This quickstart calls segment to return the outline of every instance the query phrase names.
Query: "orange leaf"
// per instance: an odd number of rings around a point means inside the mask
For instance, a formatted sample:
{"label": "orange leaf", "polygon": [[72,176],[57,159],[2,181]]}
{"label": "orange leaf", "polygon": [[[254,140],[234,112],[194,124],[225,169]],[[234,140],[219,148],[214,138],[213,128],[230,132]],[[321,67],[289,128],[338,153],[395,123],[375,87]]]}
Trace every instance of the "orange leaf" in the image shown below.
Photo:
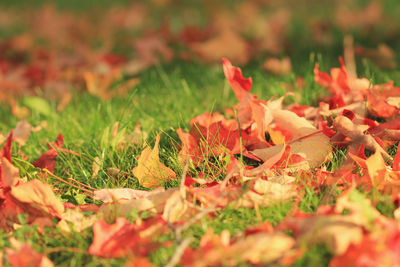
{"label": "orange leaf", "polygon": [[64,207],[60,200],[56,197],[50,185],[47,184],[37,179],[35,179],[25,183],[11,188],[11,195],[15,200],[16,204],[24,208],[25,212],[41,217],[42,216],[49,216],[56,217],[60,218],[64,211]]}
{"label": "orange leaf", "polygon": [[387,171],[385,162],[382,156],[381,152],[377,151],[365,161],[368,171],[369,177],[370,175],[371,181],[373,186],[378,186],[384,182],[388,173]]}
{"label": "orange leaf", "polygon": [[9,263],[14,267],[28,267],[32,266],[43,267],[50,267],[54,266],[52,262],[44,255],[40,254],[33,249],[29,244],[25,243],[21,243],[14,239],[11,239],[10,242],[13,245],[14,249],[6,248],[6,252],[8,259]]}
{"label": "orange leaf", "polygon": [[122,257],[134,252],[134,254],[147,254],[147,249],[144,247],[146,240],[141,239],[140,234],[140,229],[134,224],[129,223],[124,217],[119,217],[114,224],[107,224],[102,218],[94,224],[93,229],[94,236],[93,241],[89,249],[89,253],[95,255],[109,258]]}
{"label": "orange leaf", "polygon": [[249,94],[246,92],[250,91],[252,84],[252,78],[245,78],[243,77],[241,69],[237,67],[233,67],[231,63],[228,59],[224,58],[222,60],[224,73],[226,78],[230,84],[238,100],[241,101]]}
{"label": "orange leaf", "polygon": [[191,49],[202,59],[206,62],[210,63],[217,62],[223,57],[227,57],[232,59],[232,60],[241,64],[244,64],[248,62],[249,58],[248,46],[245,40],[237,33],[231,30],[225,30],[215,37],[201,43],[197,43],[191,46]]}

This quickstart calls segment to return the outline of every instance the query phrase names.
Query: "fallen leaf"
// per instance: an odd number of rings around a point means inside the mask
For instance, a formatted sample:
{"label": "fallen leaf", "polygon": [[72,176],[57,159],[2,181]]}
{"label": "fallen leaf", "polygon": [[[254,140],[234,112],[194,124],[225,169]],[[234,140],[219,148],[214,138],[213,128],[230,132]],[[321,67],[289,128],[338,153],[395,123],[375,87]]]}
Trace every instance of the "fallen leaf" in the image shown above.
{"label": "fallen leaf", "polygon": [[289,57],[286,57],[282,59],[281,60],[276,58],[268,58],[263,64],[263,69],[273,74],[278,75],[284,75],[289,73],[292,71],[291,62]]}
{"label": "fallen leaf", "polygon": [[155,144],[153,150],[146,145],[138,160],[138,166],[133,169],[132,172],[139,181],[139,182],[143,187],[152,188],[162,185],[162,183],[167,181],[171,179],[176,179],[176,174],[172,170],[161,163],[159,159],[159,145],[160,137],[161,136],[157,135]]}
{"label": "fallen leaf", "polygon": [[354,143],[359,143],[365,145],[365,148],[370,150],[374,152],[379,152],[383,155],[386,160],[392,160],[391,156],[382,148],[372,136],[368,134],[364,134],[364,130],[360,128],[360,126],[354,124],[350,119],[345,116],[341,115],[341,116],[336,117],[333,123],[334,128],[339,132],[345,136],[349,137]]}
{"label": "fallen leaf", "polygon": [[231,240],[227,230],[223,231],[220,236],[214,235],[210,230],[201,238],[200,247],[196,250],[187,247],[181,262],[184,266],[194,266],[198,267],[207,266],[236,266],[243,262],[247,262],[253,264],[271,264],[283,259],[286,255],[290,254],[293,250],[295,242],[290,236],[279,232],[271,233],[260,233],[252,234],[234,241]]}
{"label": "fallen leaf", "polygon": [[85,215],[78,207],[74,209],[66,209],[66,210],[62,215],[62,219],[58,222],[57,227],[62,230],[69,233],[73,231],[74,232],[81,232],[86,229],[92,226],[98,219],[96,214],[89,215]]}
{"label": "fallen leaf", "polygon": [[351,215],[329,215],[327,216],[319,215],[310,216],[312,217],[298,218],[287,218],[279,225],[284,229],[291,229],[300,240],[306,244],[323,244],[327,246],[330,251],[337,255],[344,253],[350,244],[356,244],[362,241],[363,235],[363,225],[360,225],[358,221]]}
{"label": "fallen leaf", "polygon": [[241,101],[247,98],[252,85],[252,78],[245,78],[243,77],[241,69],[237,67],[233,67],[231,63],[228,59],[222,57],[222,61],[224,73],[226,78],[230,84],[238,100]]}
{"label": "fallen leaf", "polygon": [[32,266],[43,267],[52,267],[55,265],[44,255],[40,254],[33,249],[28,243],[22,243],[13,238],[9,240],[13,247],[14,248],[4,248],[9,262],[13,267],[28,267]]}
{"label": "fallen leaf", "polygon": [[50,145],[49,146],[48,144],[49,150],[44,153],[36,160],[31,164],[34,166],[42,169],[46,169],[53,173],[55,166],[59,151],[58,150],[62,147],[64,143],[64,139],[61,133],[60,135],[58,135],[55,141],[55,142]]}
{"label": "fallen leaf", "polygon": [[5,158],[0,156],[0,184],[2,188],[5,188],[16,185],[20,179],[19,178],[19,169],[16,167],[9,161]]}
{"label": "fallen leaf", "polygon": [[103,164],[102,160],[98,157],[96,157],[93,159],[92,168],[92,179],[96,179],[98,175],[98,173],[101,169],[101,167]]}
{"label": "fallen leaf", "polygon": [[26,142],[29,136],[31,131],[37,131],[41,129],[41,127],[32,127],[27,121],[23,120],[18,122],[14,130],[13,140],[18,143],[22,146],[25,145]]}
{"label": "fallen leaf", "polygon": [[143,230],[143,226],[129,223],[124,217],[118,217],[114,224],[108,224],[102,219],[98,220],[93,226],[93,232],[94,234],[93,241],[88,250],[90,254],[102,257],[109,258],[123,257],[128,255],[145,256],[156,246],[151,244],[148,240],[141,237],[139,233]]}
{"label": "fallen leaf", "polygon": [[136,228],[135,225],[128,223],[125,218],[119,216],[114,224],[108,224],[102,219],[98,220],[93,226],[93,231],[94,235],[92,244],[89,248],[89,253],[95,255],[108,258],[120,257],[128,255],[131,252],[139,248],[140,244],[140,237]]}
{"label": "fallen leaf", "polygon": [[[117,213],[123,216],[127,214],[133,210],[137,210],[138,212],[147,211],[155,213],[162,213],[166,202],[171,195],[177,190],[176,188],[163,191],[160,190],[153,193],[151,191],[147,194],[143,192],[133,198],[127,199],[120,198],[116,203],[112,203],[108,202],[102,205],[99,212],[100,212],[106,215],[109,214],[113,214]],[[105,200],[109,198],[108,194]],[[118,199],[118,194],[115,198]],[[116,200],[113,198],[113,202]],[[113,197],[113,195],[110,196]]]}
{"label": "fallen leaf", "polygon": [[114,189],[103,189],[95,190],[94,192],[94,196],[93,196],[95,200],[99,200],[105,203],[111,203],[115,201],[126,200],[131,200],[135,199],[146,198],[150,196],[164,191],[164,189],[162,188],[153,189],[152,191],[137,190],[128,188],[116,188]]}
{"label": "fallen leaf", "polygon": [[60,200],[56,197],[50,185],[47,184],[37,179],[35,179],[28,182],[11,188],[11,195],[15,201],[17,205],[21,206],[24,210],[26,212],[36,217],[48,216],[53,217],[61,218],[64,211],[64,207]]}
{"label": "fallen leaf", "polygon": [[[293,112],[286,110],[273,109],[271,111],[277,126],[290,134],[292,138],[288,142],[288,146],[290,146],[290,153],[299,155],[307,160],[308,168],[312,168],[320,166],[323,163],[329,158],[332,151],[332,148],[329,141],[329,138],[316,128],[304,118],[298,116]],[[277,151],[281,151],[282,145],[279,145],[263,149],[250,151],[265,162],[271,158]],[[314,149],[316,147],[320,148],[318,150]],[[291,167],[295,168],[297,167],[293,166]]]}
{"label": "fallen leaf", "polygon": [[201,43],[198,43],[190,45],[193,52],[206,62],[211,63],[219,62],[221,58],[226,57],[239,64],[244,64],[248,62],[250,55],[249,56],[248,46],[244,39],[237,33],[231,30],[226,29],[213,38]]}

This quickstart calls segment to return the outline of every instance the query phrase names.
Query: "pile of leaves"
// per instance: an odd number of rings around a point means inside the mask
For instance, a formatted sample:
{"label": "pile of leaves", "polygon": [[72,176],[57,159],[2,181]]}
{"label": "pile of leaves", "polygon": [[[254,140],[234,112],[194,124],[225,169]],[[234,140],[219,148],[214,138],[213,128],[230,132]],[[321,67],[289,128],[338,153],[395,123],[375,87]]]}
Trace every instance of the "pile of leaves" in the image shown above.
{"label": "pile of leaves", "polygon": [[[252,79],[243,77],[241,69],[232,65],[225,57],[222,61],[223,71],[237,99],[237,104],[221,113],[206,113],[193,118],[188,133],[181,129],[176,130],[180,140],[178,160],[182,170],[179,176],[159,159],[159,134],[153,146],[145,143],[132,172],[142,189],[122,188],[109,188],[95,189],[76,180],[55,176],[54,170],[59,153],[66,153],[81,157],[78,153],[64,148],[61,134],[38,159],[32,160],[21,151],[31,131],[40,131],[22,120],[4,140],[0,155],[0,225],[9,235],[4,257],[13,266],[53,266],[48,256],[58,251],[37,252],[30,243],[16,240],[20,229],[30,225],[41,235],[50,229],[56,228],[64,235],[88,235],[92,240],[87,252],[75,247],[77,252],[90,254],[99,258],[124,258],[127,266],[153,266],[147,257],[161,247],[175,247],[167,266],[214,266],[221,265],[234,266],[240,263],[290,265],[300,258],[312,244],[324,244],[333,256],[329,266],[395,266],[400,264],[398,255],[400,243],[400,212],[397,208],[392,217],[383,216],[376,208],[378,201],[366,198],[365,194],[390,196],[393,205],[398,207],[400,192],[400,153],[388,153],[389,148],[396,148],[400,135],[399,111],[400,89],[391,82],[384,84],[374,84],[349,72],[340,58],[340,67],[331,69],[330,73],[322,72],[317,64],[314,69],[314,81],[330,92],[316,107],[297,104],[283,105],[284,96],[264,100],[251,93]],[[280,223],[273,225],[267,221],[232,236],[225,230],[216,235],[210,227],[197,245],[190,245],[195,240],[184,232],[205,217],[212,217],[222,210],[242,208],[254,209],[258,217],[260,208],[272,206],[278,203],[291,203],[291,210]],[[304,191],[310,189],[325,196],[327,200],[313,213],[302,213],[300,206]],[[85,196],[85,204],[76,204],[59,199],[61,183],[76,188]],[[341,165],[335,167],[329,166],[331,159],[339,150],[346,154]],[[160,237],[172,232],[174,244]],[[178,187],[163,187],[169,181],[177,181]],[[132,220],[132,213],[147,214]],[[99,164],[94,160],[94,175]]]}

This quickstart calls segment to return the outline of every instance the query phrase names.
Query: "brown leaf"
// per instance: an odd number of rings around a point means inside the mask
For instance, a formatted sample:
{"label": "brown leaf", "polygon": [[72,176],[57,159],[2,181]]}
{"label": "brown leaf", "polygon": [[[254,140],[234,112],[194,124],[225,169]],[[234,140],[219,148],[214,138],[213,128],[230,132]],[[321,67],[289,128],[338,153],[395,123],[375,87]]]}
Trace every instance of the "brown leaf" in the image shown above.
{"label": "brown leaf", "polygon": [[281,60],[276,58],[268,58],[263,64],[263,69],[276,75],[284,75],[290,73],[292,69],[291,66],[291,62],[289,57],[286,57],[282,59]]}
{"label": "brown leaf", "polygon": [[202,43],[198,43],[191,46],[192,50],[201,58],[205,61],[209,63],[213,63],[218,62],[224,57],[228,58],[234,62],[238,64],[244,64],[248,62],[249,58],[248,48],[247,44],[243,38],[237,33],[231,30],[226,29],[217,36],[213,38]]}

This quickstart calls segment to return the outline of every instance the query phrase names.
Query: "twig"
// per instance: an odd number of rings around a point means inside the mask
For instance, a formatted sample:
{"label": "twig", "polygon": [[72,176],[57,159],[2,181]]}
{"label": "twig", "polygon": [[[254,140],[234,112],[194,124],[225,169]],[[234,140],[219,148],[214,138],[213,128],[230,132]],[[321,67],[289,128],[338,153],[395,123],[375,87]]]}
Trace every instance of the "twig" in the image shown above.
{"label": "twig", "polygon": [[83,183],[82,183],[71,177],[67,179],[73,181],[76,183],[91,190],[95,190],[93,191],[97,190],[97,189]]}
{"label": "twig", "polygon": [[48,170],[47,169],[43,169],[41,170],[47,173],[54,178],[68,185],[78,189],[84,192],[91,194],[93,194],[93,192],[87,189],[83,188],[82,188],[71,183],[57,176]]}
{"label": "twig", "polygon": [[179,262],[185,250],[189,245],[192,241],[192,239],[190,238],[184,238],[186,239],[182,240],[176,249],[170,260],[165,266],[166,267],[173,267],[180,263]]}

